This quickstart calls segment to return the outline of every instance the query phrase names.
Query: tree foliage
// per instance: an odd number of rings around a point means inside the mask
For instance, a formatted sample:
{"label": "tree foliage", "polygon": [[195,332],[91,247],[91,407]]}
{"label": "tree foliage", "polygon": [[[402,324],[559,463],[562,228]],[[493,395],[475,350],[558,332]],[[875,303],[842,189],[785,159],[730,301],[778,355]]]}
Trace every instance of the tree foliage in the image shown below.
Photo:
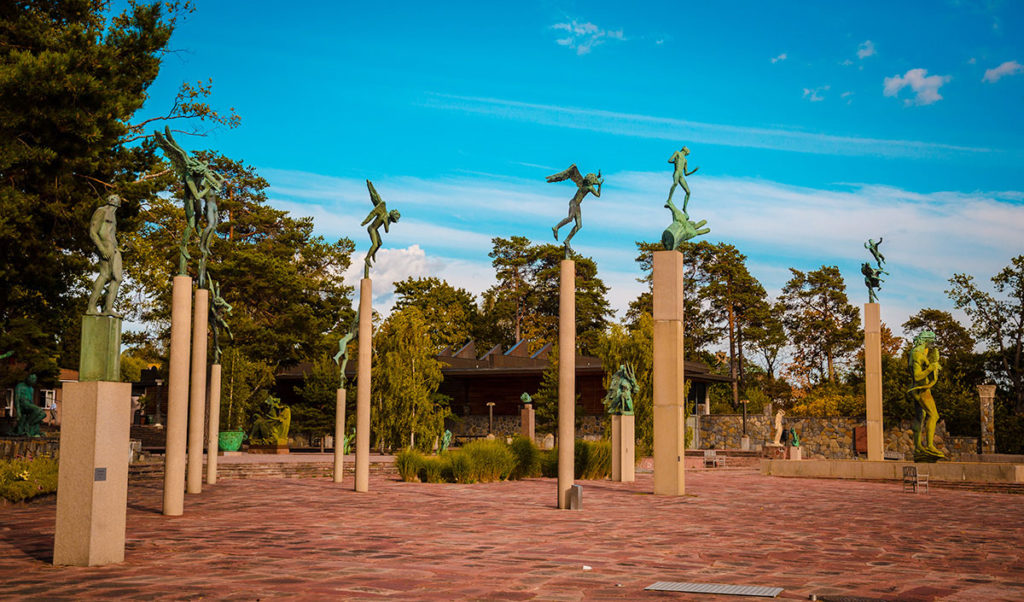
{"label": "tree foliage", "polygon": [[430,337],[439,352],[446,347],[457,348],[472,338],[473,331],[479,320],[479,313],[473,294],[463,289],[453,287],[445,281],[434,277],[424,278],[410,278],[395,283],[396,300],[394,310],[399,311],[411,306],[419,309],[428,325]]}
{"label": "tree foliage", "polygon": [[843,280],[838,268],[834,266],[823,266],[817,270],[806,273],[790,267],[792,277],[785,286],[780,301],[785,305],[784,323],[795,350],[796,366],[805,371],[811,379],[835,381],[837,363],[844,361],[862,344],[859,311],[848,301]]}
{"label": "tree foliage", "polygon": [[635,325],[631,326],[612,324],[598,340],[595,351],[596,355],[600,358],[605,375],[603,385],[607,391],[611,381],[612,376],[621,364],[629,364],[633,366],[638,387],[637,393],[633,397],[634,405],[636,444],[638,452],[642,457],[651,454],[653,449],[653,319],[651,314],[645,312],[640,314]]}

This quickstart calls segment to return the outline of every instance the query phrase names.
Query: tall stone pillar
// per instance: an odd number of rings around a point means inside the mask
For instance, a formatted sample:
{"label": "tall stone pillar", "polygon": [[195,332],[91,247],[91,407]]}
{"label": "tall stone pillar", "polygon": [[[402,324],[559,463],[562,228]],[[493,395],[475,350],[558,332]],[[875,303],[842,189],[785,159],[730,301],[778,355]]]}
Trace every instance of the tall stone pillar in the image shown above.
{"label": "tall stone pillar", "polygon": [[187,276],[175,276],[173,280],[172,297],[172,310],[168,386],[163,503],[163,515],[182,516],[185,485],[185,457],[187,434],[191,312],[192,298],[192,279]]}
{"label": "tall stone pillar", "polygon": [[878,303],[866,303],[864,307],[866,414],[867,453],[869,461],[884,461],[884,455],[881,353],[881,335],[880,308]]}
{"label": "tall stone pillar", "polygon": [[612,423],[612,473],[611,477],[612,481],[625,482],[635,482],[635,415],[611,415]]}
{"label": "tall stone pillar", "polygon": [[521,412],[521,436],[531,441],[535,441],[535,411],[531,402],[523,405]]}
{"label": "tall stone pillar", "polygon": [[83,315],[80,369],[80,382],[64,384],[53,563],[57,565],[96,566],[124,561],[131,410],[131,384],[119,382],[120,339],[121,319],[110,316]]}
{"label": "tall stone pillar", "polygon": [[977,385],[980,398],[980,411],[981,423],[980,452],[983,454],[991,454],[996,452],[995,440],[994,407],[994,398],[996,387],[995,385]]}
{"label": "tall stone pillar", "polygon": [[658,495],[671,495],[680,496],[685,494],[684,450],[685,440],[685,394],[683,340],[683,255],[676,251],[658,251],[653,254],[653,417],[654,493]]}
{"label": "tall stone pillar", "polygon": [[357,410],[355,465],[355,492],[368,492],[369,467],[370,429],[371,377],[372,311],[372,281],[368,278],[362,278],[360,282],[360,290],[358,336]]}
{"label": "tall stone pillar", "polygon": [[206,380],[208,324],[209,308],[209,290],[200,288],[195,291],[192,350],[190,403],[189,407],[188,434],[187,493],[194,494],[202,493],[203,469],[203,446],[207,392]]}
{"label": "tall stone pillar", "polygon": [[333,481],[336,483],[341,483],[343,479],[344,442],[345,432],[346,388],[338,388],[336,396],[336,416],[334,436],[334,460]]}
{"label": "tall stone pillar", "polygon": [[571,489],[574,482],[575,412],[575,263],[571,260],[561,260],[560,265],[559,327],[558,450],[558,509],[568,509]]}
{"label": "tall stone pillar", "polygon": [[207,450],[207,472],[206,483],[213,486],[217,482],[219,435],[221,384],[221,363],[211,365],[208,390],[209,407],[207,433],[208,431]]}

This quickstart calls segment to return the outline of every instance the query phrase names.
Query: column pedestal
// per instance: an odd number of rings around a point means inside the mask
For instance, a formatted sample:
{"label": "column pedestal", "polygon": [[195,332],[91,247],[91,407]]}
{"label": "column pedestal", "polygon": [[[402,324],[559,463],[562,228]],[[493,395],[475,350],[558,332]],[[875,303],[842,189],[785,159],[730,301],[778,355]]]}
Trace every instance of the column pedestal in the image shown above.
{"label": "column pedestal", "polygon": [[368,492],[369,467],[370,429],[371,378],[372,308],[372,281],[368,278],[362,278],[360,282],[360,290],[358,336],[357,411],[355,462],[355,492]]}
{"label": "column pedestal", "polygon": [[61,429],[57,503],[53,561],[55,565],[96,566],[124,561],[131,410],[131,383],[92,381],[64,383],[63,420]]}
{"label": "column pedestal", "polygon": [[203,464],[203,446],[207,389],[207,338],[209,307],[209,291],[205,289],[196,289],[195,294],[192,347],[190,402],[188,428],[187,494],[201,494],[203,478],[202,468]]}
{"label": "column pedestal", "polygon": [[532,442],[535,440],[535,411],[532,404],[524,404],[524,405],[521,411],[521,436]]}
{"label": "column pedestal", "polygon": [[79,382],[94,381],[120,382],[120,348],[122,319],[105,315],[84,315],[82,319],[81,346],[79,377]]}
{"label": "column pedestal", "polygon": [[170,516],[182,516],[185,485],[185,457],[187,434],[191,312],[192,298],[192,279],[187,276],[176,276],[173,280],[167,408],[163,505],[162,514]]}
{"label": "column pedestal", "polygon": [[675,251],[658,251],[653,254],[653,426],[654,494],[685,496],[684,450],[685,440],[685,394],[683,340],[683,255]]}
{"label": "column pedestal", "polygon": [[612,473],[611,477],[612,481],[625,482],[635,482],[635,415],[612,415]]}
{"label": "column pedestal", "polygon": [[206,482],[210,485],[216,484],[217,480],[219,440],[220,402],[221,390],[221,364],[213,364],[210,369],[210,374],[208,390],[209,410],[209,419],[207,429],[208,434],[207,445],[207,469]]}
{"label": "column pedestal", "polygon": [[980,441],[980,453],[985,454],[992,454],[996,453],[995,437],[994,410],[994,398],[996,387],[995,385],[977,385],[980,399],[980,422],[981,426]]}
{"label": "column pedestal", "polygon": [[878,303],[866,303],[864,307],[865,341],[865,376],[866,398],[866,421],[867,449],[868,461],[884,461],[884,451],[882,396],[881,342],[880,308]]}
{"label": "column pedestal", "polygon": [[344,442],[345,434],[346,388],[338,388],[336,395],[336,416],[334,436],[334,458],[333,481],[336,483],[341,483],[343,479]]}
{"label": "column pedestal", "polygon": [[575,416],[575,263],[571,260],[561,260],[560,265],[559,315],[559,355],[558,422],[558,470],[557,477],[558,497],[558,508],[567,510],[570,506],[570,494],[574,479]]}

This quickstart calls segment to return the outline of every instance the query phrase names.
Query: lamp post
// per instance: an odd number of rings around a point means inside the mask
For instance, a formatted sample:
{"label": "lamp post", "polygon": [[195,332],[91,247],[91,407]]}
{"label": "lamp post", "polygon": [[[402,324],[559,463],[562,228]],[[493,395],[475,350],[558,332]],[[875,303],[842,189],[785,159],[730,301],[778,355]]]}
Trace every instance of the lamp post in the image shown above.
{"label": "lamp post", "polygon": [[161,422],[162,419],[161,414],[161,404],[163,379],[154,379],[157,386],[156,412],[154,420],[155,423],[154,426],[161,427],[163,426]]}
{"label": "lamp post", "polygon": [[743,411],[742,426],[741,449],[747,452],[750,448],[749,436],[747,434],[747,408],[749,400],[745,399],[741,401]]}
{"label": "lamp post", "polygon": [[493,434],[493,408],[495,404],[494,402],[488,402],[487,404],[489,411],[489,423],[488,434],[491,435]]}

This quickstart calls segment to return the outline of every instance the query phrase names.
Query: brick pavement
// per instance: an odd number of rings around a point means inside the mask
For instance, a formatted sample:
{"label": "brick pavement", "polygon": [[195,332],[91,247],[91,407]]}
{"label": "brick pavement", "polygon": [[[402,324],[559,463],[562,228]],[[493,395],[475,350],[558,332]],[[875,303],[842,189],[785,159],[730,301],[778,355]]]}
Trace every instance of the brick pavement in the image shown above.
{"label": "brick pavement", "polygon": [[372,475],[369,494],[351,492],[351,477],[341,487],[326,479],[226,479],[196,495],[187,495],[184,517],[160,516],[161,483],[141,481],[130,486],[126,562],[105,568],[52,567],[54,499],[0,507],[0,598],[79,599],[419,599],[546,600],[617,599],[740,600],[744,598],[645,592],[642,588],[660,580],[785,587],[782,599],[849,597],[910,600],[1024,600],[1024,507],[1021,496],[935,489],[928,494],[904,494],[898,484],[765,477],[753,471],[691,471],[685,498],[653,497],[650,475],[639,475],[635,485],[583,480],[583,511],[554,510],[554,479],[471,485],[401,483],[386,475]]}

